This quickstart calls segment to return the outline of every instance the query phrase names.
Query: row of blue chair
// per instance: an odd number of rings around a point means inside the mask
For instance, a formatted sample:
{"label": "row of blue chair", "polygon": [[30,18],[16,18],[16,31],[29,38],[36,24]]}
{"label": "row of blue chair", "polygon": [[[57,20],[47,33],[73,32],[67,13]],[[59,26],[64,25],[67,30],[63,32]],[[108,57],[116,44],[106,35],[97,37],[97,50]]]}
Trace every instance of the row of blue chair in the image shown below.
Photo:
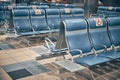
{"label": "row of blue chair", "polygon": [[51,8],[75,8],[76,7],[75,4],[62,4],[50,3],[38,2],[31,2],[30,5],[47,5]]}
{"label": "row of blue chair", "polygon": [[120,7],[112,7],[104,6],[100,6],[99,5],[98,10],[107,11],[113,11],[120,12]]}
{"label": "row of blue chair", "polygon": [[[104,18],[94,18],[82,19],[78,19],[66,20],[61,23],[63,29],[61,30],[65,31],[62,33],[64,33],[68,49],[69,54],[71,55],[72,61],[73,61],[79,64],[89,68],[90,70],[90,67],[101,64],[107,62],[108,62],[115,59],[116,61],[119,57],[120,59],[120,34],[120,17],[110,17],[106,19]],[[93,74],[91,72],[92,78],[96,80]],[[77,57],[75,59],[75,56],[79,56]]]}
{"label": "row of blue chair", "polygon": [[58,4],[52,3],[48,5],[51,7],[49,8],[75,8],[76,7],[75,4]]}
{"label": "row of blue chair", "polygon": [[98,15],[102,14],[106,17],[113,17],[120,16],[120,7],[111,7],[103,6],[99,6],[98,9],[97,13]]}
{"label": "row of blue chair", "polygon": [[61,20],[74,18],[83,18],[84,14],[84,13],[83,9],[79,8],[69,9],[71,8],[66,8],[64,9],[45,9],[47,10],[41,9],[29,9],[31,10],[27,9],[14,9],[12,10],[13,14],[13,22],[15,30],[17,34],[22,36],[25,35],[31,35],[44,33],[53,32],[58,32],[59,30]]}
{"label": "row of blue chair", "polygon": [[[28,6],[21,3],[20,5],[12,6],[11,4],[5,5],[0,5],[0,22],[2,22],[2,23],[6,21],[8,21],[9,22],[11,18],[11,10],[14,9],[44,9],[51,8],[47,5],[28,5]],[[66,3],[66,7],[67,7],[71,8],[73,8],[69,6],[71,5],[67,4]],[[54,5],[54,8],[60,8],[60,7],[56,7]],[[66,8],[65,7],[61,7],[62,8]],[[53,8],[53,7],[52,6],[52,8]]]}
{"label": "row of blue chair", "polygon": [[0,5],[0,22],[10,21],[8,20],[10,20],[12,7],[10,6],[4,6]]}
{"label": "row of blue chair", "polygon": [[46,9],[50,7],[48,6],[43,6],[45,5],[41,6],[37,6],[33,5],[27,6],[15,6],[9,5],[5,6],[7,5],[4,6],[0,5],[0,22],[3,21],[7,21],[5,20],[10,21],[11,17],[11,13],[12,9]]}

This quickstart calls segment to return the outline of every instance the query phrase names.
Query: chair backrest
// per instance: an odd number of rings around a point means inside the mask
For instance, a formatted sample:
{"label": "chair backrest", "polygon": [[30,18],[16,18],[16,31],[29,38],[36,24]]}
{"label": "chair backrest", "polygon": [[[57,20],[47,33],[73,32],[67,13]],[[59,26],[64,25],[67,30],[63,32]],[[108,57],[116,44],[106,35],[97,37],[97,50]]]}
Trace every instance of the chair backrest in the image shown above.
{"label": "chair backrest", "polygon": [[31,23],[34,30],[37,31],[41,31],[48,30],[48,27],[46,21],[45,15],[45,11],[42,9],[31,9],[30,12]]}
{"label": "chair backrest", "polygon": [[61,16],[61,20],[68,19],[72,18],[72,12],[70,8],[62,8],[64,9],[60,9]]}
{"label": "chair backrest", "polygon": [[11,12],[13,8],[13,6],[11,5],[6,5],[8,6],[4,6],[4,11],[5,19],[9,21],[10,21],[11,15],[12,15]]}
{"label": "chair backrest", "polygon": [[107,22],[105,18],[88,18],[87,20],[89,25],[88,29],[89,27],[89,32],[91,40],[93,44],[93,47],[97,50],[101,50],[105,48],[102,46],[105,46],[108,48],[112,46],[111,45],[107,30]]}
{"label": "chair backrest", "polygon": [[[72,20],[67,20],[63,21],[63,25],[65,25],[62,27],[65,27],[65,35],[67,46],[69,50],[74,50],[75,49],[82,50],[83,53],[86,53],[91,52],[91,46],[89,45],[91,45],[89,41],[87,30],[87,23],[85,19],[70,19]],[[72,56],[77,55],[80,53],[77,51],[72,51],[71,54]]]}
{"label": "chair backrest", "polygon": [[120,16],[120,7],[111,7],[103,6],[99,6],[98,9],[97,14],[104,14],[106,18],[107,17],[113,17]]}
{"label": "chair backrest", "polygon": [[5,21],[4,13],[3,8],[2,4],[1,6],[0,4],[0,22],[3,21]]}
{"label": "chair backrest", "polygon": [[27,6],[27,3],[17,3],[19,4],[15,4],[18,6]]}
{"label": "chair backrest", "polygon": [[75,4],[65,4],[65,7],[68,8],[75,8]]}
{"label": "chair backrest", "polygon": [[110,7],[106,6],[100,6],[99,5],[98,10],[107,11],[116,11],[116,7],[112,7],[108,6]]}
{"label": "chair backrest", "polygon": [[28,9],[28,6],[20,5],[15,7],[17,9]]}
{"label": "chair backrest", "polygon": [[116,12],[120,12],[120,7],[116,7]]}
{"label": "chair backrest", "polygon": [[30,2],[30,5],[40,5],[40,2],[36,1],[32,2]]}
{"label": "chair backrest", "polygon": [[46,5],[41,5],[36,7],[38,8],[36,9],[46,9],[50,7]]}
{"label": "chair backrest", "polygon": [[37,9],[37,5],[29,5],[29,7],[28,5],[29,9]]}
{"label": "chair backrest", "polygon": [[65,8],[65,5],[63,4],[56,4],[56,7],[59,8]]}
{"label": "chair backrest", "polygon": [[51,3],[49,4],[50,8],[57,8],[57,7],[55,3]]}
{"label": "chair backrest", "polygon": [[118,46],[120,46],[120,17],[109,17],[108,19],[107,17],[108,25],[108,29],[110,34],[111,40],[113,45]]}
{"label": "chair backrest", "polygon": [[46,14],[48,26],[50,27],[50,29],[54,30],[55,29],[59,30],[60,24],[60,14],[59,9],[46,9]]}
{"label": "chair backrest", "polygon": [[29,5],[29,9],[46,9],[50,7],[46,5]]}
{"label": "chair backrest", "polygon": [[22,10],[18,9],[16,9],[12,11],[13,13],[13,23],[14,27],[18,34],[29,32],[33,31],[32,30],[30,22],[29,14],[28,9],[20,9]]}
{"label": "chair backrest", "polygon": [[71,8],[72,14],[74,19],[75,18],[83,18],[84,16],[84,10],[81,8]]}

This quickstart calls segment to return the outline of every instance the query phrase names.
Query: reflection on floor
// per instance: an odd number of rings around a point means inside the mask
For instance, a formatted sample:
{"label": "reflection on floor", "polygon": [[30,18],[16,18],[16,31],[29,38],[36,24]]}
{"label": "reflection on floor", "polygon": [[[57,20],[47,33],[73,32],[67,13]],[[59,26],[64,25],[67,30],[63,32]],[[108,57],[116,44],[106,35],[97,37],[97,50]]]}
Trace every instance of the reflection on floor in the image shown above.
{"label": "reflection on floor", "polygon": [[[92,80],[88,69],[84,67],[77,64],[72,63],[69,58],[71,58],[67,55],[65,55],[66,59],[68,59],[69,60],[64,60],[63,55],[57,55],[49,57],[48,58],[49,51],[45,49],[43,45],[39,45],[42,43],[38,43],[38,45],[33,44],[35,45],[30,46],[30,47],[24,44],[21,44],[21,46],[18,45],[17,41],[15,42],[10,41],[11,43],[11,45],[13,45],[15,49],[12,48],[6,49],[5,48],[0,50],[0,80],[37,80]],[[120,59],[119,59],[106,63],[104,63],[100,65],[90,67],[93,73],[96,78],[96,80],[120,80]],[[39,60],[36,60],[36,57],[39,57]],[[42,56],[45,55],[47,56]],[[2,40],[1,42],[3,42]],[[43,52],[45,53],[42,53]]]}

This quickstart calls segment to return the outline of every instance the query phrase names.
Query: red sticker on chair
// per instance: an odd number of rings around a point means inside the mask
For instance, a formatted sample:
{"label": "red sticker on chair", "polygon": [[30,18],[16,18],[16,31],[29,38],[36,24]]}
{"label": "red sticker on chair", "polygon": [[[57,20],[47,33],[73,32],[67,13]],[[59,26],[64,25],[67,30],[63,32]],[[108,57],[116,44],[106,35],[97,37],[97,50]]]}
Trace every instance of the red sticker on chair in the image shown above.
{"label": "red sticker on chair", "polygon": [[108,7],[108,10],[112,10],[114,8],[112,7]]}
{"label": "red sticker on chair", "polygon": [[69,8],[65,8],[65,13],[70,13],[70,9]]}
{"label": "red sticker on chair", "polygon": [[13,7],[9,5],[8,8],[10,11]]}
{"label": "red sticker on chair", "polygon": [[68,5],[69,4],[65,4],[66,8]]}
{"label": "red sticker on chair", "polygon": [[36,9],[35,12],[36,15],[41,14],[41,10],[40,9]]}
{"label": "red sticker on chair", "polygon": [[34,5],[33,4],[32,9],[36,9],[38,8]]}
{"label": "red sticker on chair", "polygon": [[103,26],[103,22],[101,18],[94,18],[95,22],[96,22],[96,26]]}

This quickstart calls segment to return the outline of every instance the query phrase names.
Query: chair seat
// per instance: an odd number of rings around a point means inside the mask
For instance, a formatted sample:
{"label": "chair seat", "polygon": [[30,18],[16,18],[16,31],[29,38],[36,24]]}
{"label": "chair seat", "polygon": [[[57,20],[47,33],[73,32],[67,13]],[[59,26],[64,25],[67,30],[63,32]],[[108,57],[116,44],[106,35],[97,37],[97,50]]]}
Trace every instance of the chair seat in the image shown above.
{"label": "chair seat", "polygon": [[111,60],[109,59],[101,56],[91,55],[87,55],[89,56],[81,57],[77,58],[75,61],[76,63],[86,66],[91,66],[95,65],[109,61]]}
{"label": "chair seat", "polygon": [[21,32],[23,33],[18,33],[18,35],[23,36],[27,36],[36,34],[33,32]]}
{"label": "chair seat", "polygon": [[111,50],[111,51],[104,52],[99,54],[100,56],[107,57],[113,59],[120,58],[120,51]]}

